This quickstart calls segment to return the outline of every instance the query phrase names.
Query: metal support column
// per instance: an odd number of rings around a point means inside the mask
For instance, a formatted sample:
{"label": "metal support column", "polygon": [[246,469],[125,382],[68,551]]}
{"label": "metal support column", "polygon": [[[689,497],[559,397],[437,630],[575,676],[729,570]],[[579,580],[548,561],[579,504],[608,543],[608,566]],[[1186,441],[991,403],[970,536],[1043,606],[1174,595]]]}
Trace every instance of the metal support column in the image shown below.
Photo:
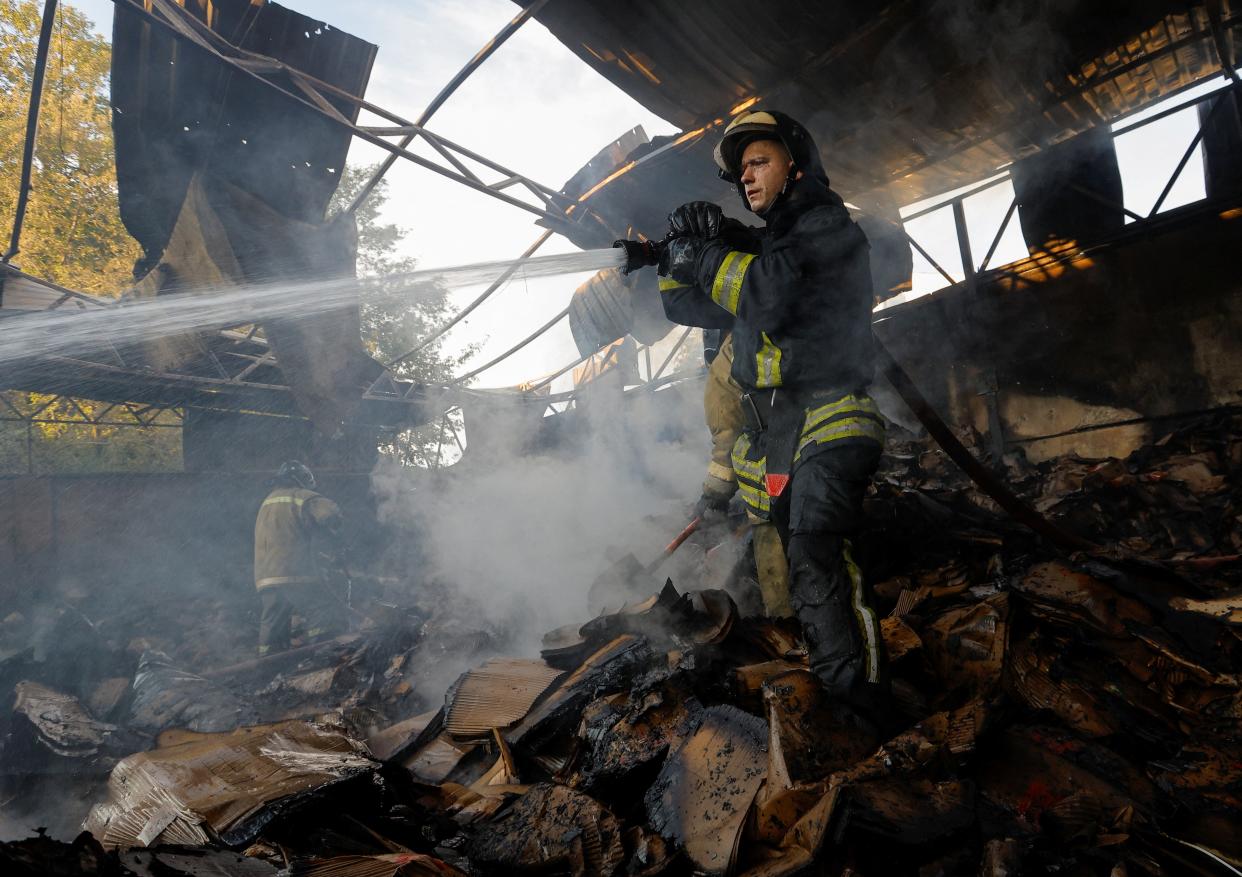
{"label": "metal support column", "polygon": [[[981,345],[981,386],[978,392],[985,402],[988,424],[988,443],[994,466],[1002,465],[1004,451],[1004,433],[999,413],[998,396],[998,381],[996,372],[994,346],[989,339]],[[963,202],[960,198],[952,201],[952,208],[965,280],[968,308],[971,312],[972,321],[987,320],[988,314],[983,313],[984,308],[978,288],[978,280],[970,244]]]}
{"label": "metal support column", "polygon": [[33,74],[24,145],[19,191],[10,243],[0,260],[7,264],[19,250],[20,238],[30,191],[34,156],[42,91],[58,0],[45,0],[39,40]]}

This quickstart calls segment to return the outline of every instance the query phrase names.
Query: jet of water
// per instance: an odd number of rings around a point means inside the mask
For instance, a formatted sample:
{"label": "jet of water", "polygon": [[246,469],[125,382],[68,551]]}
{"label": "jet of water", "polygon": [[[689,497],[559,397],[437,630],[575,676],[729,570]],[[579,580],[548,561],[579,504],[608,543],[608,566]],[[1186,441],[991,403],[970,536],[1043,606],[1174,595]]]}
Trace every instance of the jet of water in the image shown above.
{"label": "jet of water", "polygon": [[[0,365],[41,356],[80,356],[115,346],[142,343],[177,334],[249,324],[277,318],[303,317],[356,305],[361,297],[406,298],[427,295],[431,285],[453,289],[489,283],[513,266],[514,261],[493,261],[437,268],[364,279],[344,278],[197,289],[143,300],[125,301],[100,309],[41,311],[0,319]],[[524,261],[515,276],[535,278],[621,267],[625,257],[621,249],[608,248],[532,258]]]}

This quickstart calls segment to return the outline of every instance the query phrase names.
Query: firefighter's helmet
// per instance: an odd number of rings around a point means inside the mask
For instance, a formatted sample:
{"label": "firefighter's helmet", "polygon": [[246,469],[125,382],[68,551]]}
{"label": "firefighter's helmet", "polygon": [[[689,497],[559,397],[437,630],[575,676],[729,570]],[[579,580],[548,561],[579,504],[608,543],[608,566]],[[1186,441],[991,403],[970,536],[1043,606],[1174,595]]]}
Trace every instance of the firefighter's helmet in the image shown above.
{"label": "firefighter's helmet", "polygon": [[300,461],[291,460],[283,462],[275,476],[275,482],[280,483],[292,483],[308,490],[313,490],[316,486],[316,480],[312,471]]}
{"label": "firefighter's helmet", "polygon": [[795,120],[780,111],[754,111],[740,114],[730,122],[714,151],[714,156],[721,178],[735,184],[739,183],[741,158],[746,146],[757,140],[774,140],[782,143],[795,163],[795,170],[805,167],[810,138],[805,128]]}
{"label": "firefighter's helmet", "polygon": [[795,181],[800,171],[809,171],[813,164],[818,167],[818,156],[813,156],[814,145],[810,135],[802,124],[780,111],[754,111],[740,114],[730,122],[714,151],[714,158],[719,168],[719,177],[734,185],[744,206],[749,211],[750,206],[741,181],[741,160],[747,145],[759,140],[773,140],[782,144],[788,152],[793,162],[786,183],[780,197],[784,196]]}

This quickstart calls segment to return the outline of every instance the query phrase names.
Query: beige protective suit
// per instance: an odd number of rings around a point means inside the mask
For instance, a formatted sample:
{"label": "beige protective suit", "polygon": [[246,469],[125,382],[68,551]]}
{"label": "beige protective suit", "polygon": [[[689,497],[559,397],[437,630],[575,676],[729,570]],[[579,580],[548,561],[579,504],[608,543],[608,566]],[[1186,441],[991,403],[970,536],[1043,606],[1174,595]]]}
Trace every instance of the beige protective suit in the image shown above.
{"label": "beige protective suit", "polygon": [[[729,499],[738,488],[732,464],[733,447],[744,426],[740,387],[730,376],[733,359],[733,342],[731,333],[723,340],[718,354],[709,368],[704,398],[705,419],[712,436],[712,451],[703,488],[703,494]],[[775,525],[747,513],[751,524],[758,579],[766,612],[769,617],[793,617],[793,611],[789,601],[788,566],[784,549]]]}

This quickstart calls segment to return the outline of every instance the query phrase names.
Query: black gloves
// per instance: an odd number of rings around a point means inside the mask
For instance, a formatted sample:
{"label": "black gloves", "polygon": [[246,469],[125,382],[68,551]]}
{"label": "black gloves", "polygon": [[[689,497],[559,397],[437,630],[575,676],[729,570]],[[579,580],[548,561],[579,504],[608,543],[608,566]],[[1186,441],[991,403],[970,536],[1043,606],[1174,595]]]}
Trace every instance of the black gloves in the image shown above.
{"label": "black gloves", "polygon": [[702,517],[706,515],[722,515],[727,511],[731,497],[704,491],[694,507],[694,512],[696,516]]}
{"label": "black gloves", "polygon": [[697,264],[700,253],[708,243],[707,239],[696,237],[676,237],[669,240],[660,258],[657,268],[659,274],[687,285],[697,284]]}
{"label": "black gloves", "polygon": [[709,492],[705,490],[694,506],[693,514],[702,520],[705,525],[714,525],[725,522],[728,516],[728,510],[730,498]]}
{"label": "black gloves", "polygon": [[719,236],[723,219],[723,212],[717,204],[703,201],[698,201],[685,204],[679,207],[669,215],[670,232],[674,236],[690,236],[710,240]]}

